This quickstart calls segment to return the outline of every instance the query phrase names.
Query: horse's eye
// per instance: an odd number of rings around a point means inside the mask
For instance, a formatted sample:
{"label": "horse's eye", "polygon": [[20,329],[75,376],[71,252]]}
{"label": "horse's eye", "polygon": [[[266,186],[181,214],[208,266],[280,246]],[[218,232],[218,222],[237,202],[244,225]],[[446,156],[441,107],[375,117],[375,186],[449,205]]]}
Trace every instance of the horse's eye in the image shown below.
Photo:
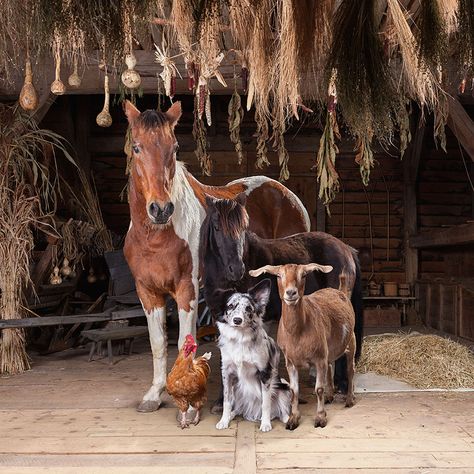
{"label": "horse's eye", "polygon": [[176,154],[178,152],[179,148],[179,144],[177,143],[176,142],[174,150]]}
{"label": "horse's eye", "polygon": [[140,148],[136,145],[133,145],[132,148],[133,152],[137,154],[140,152]]}
{"label": "horse's eye", "polygon": [[219,226],[218,225],[214,223],[213,226],[213,227],[215,231],[219,231]]}

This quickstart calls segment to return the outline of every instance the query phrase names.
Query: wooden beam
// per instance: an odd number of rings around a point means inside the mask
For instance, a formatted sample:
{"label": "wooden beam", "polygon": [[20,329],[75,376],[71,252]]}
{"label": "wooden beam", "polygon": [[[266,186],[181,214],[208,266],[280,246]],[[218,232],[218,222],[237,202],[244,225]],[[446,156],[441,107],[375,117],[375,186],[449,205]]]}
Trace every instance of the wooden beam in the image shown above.
{"label": "wooden beam", "polygon": [[425,133],[425,126],[417,128],[413,139],[403,159],[404,191],[404,245],[406,282],[410,284],[414,284],[418,276],[418,251],[410,246],[410,238],[417,233],[417,209],[416,182]]}
{"label": "wooden beam", "polygon": [[447,124],[454,134],[470,158],[474,161],[474,122],[468,114],[458,99],[448,95],[449,112]]}
{"label": "wooden beam", "polygon": [[416,235],[410,239],[410,245],[414,248],[420,249],[445,246],[469,244],[474,243],[474,222],[469,222],[469,223],[457,226],[430,231],[429,233]]}

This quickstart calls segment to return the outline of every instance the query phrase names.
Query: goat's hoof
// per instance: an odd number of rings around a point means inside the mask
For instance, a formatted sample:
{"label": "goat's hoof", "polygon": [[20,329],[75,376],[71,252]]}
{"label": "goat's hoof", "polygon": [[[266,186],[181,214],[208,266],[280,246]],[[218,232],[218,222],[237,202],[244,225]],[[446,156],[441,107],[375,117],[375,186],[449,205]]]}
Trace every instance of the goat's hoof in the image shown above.
{"label": "goat's hoof", "polygon": [[299,419],[290,417],[290,418],[286,424],[286,429],[292,431],[296,429],[299,425]]}
{"label": "goat's hoof", "polygon": [[327,424],[327,420],[326,416],[317,416],[315,420],[314,426],[315,428],[319,427],[324,428]]}
{"label": "goat's hoof", "polygon": [[160,405],[160,401],[150,400],[143,400],[139,405],[136,410],[141,413],[148,413],[156,411],[159,407]]}

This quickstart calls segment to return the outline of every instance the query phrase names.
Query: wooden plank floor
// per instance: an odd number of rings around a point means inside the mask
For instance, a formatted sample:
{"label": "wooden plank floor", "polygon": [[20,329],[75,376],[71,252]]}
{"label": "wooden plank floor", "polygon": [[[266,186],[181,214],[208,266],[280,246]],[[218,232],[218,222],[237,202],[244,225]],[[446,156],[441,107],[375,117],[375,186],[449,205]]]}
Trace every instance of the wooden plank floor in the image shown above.
{"label": "wooden plank floor", "polygon": [[[309,403],[302,406],[302,425],[294,432],[287,431],[281,423],[275,421],[273,431],[262,434],[254,423],[234,420],[229,430],[219,431],[213,428],[218,418],[206,410],[203,421],[197,426],[183,431],[176,426],[176,411],[169,399],[159,411],[149,415],[135,412],[135,406],[147,388],[151,378],[151,358],[147,344],[137,345],[137,354],[119,360],[112,366],[107,366],[106,359],[87,363],[87,348],[67,351],[45,357],[34,357],[32,370],[19,376],[0,378],[0,473],[7,473],[90,473],[182,473],[187,471],[195,473],[254,473],[319,472],[342,473],[361,472],[380,473],[392,470],[397,473],[428,472],[474,472],[474,393],[419,393],[358,395],[356,406],[345,410],[341,399],[328,406],[328,427],[314,429],[312,423],[315,400],[307,378],[303,379],[303,396]],[[213,399],[217,392],[218,358],[213,357],[209,399]],[[217,351],[213,344],[200,346],[199,353],[210,350],[217,356]],[[176,355],[176,347],[170,349],[169,366]]]}

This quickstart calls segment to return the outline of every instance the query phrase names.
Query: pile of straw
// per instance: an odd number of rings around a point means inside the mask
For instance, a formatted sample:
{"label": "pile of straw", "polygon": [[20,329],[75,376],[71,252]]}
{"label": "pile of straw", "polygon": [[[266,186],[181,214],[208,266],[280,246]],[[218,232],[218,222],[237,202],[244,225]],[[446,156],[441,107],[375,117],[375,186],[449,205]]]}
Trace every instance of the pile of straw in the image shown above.
{"label": "pile of straw", "polygon": [[474,388],[474,354],[469,348],[451,340],[434,335],[422,335],[418,333],[402,334],[395,334],[366,337],[362,348],[362,354],[358,364],[357,370],[362,373],[373,372],[398,379],[416,387],[424,389],[437,388],[451,389],[458,388]]}

